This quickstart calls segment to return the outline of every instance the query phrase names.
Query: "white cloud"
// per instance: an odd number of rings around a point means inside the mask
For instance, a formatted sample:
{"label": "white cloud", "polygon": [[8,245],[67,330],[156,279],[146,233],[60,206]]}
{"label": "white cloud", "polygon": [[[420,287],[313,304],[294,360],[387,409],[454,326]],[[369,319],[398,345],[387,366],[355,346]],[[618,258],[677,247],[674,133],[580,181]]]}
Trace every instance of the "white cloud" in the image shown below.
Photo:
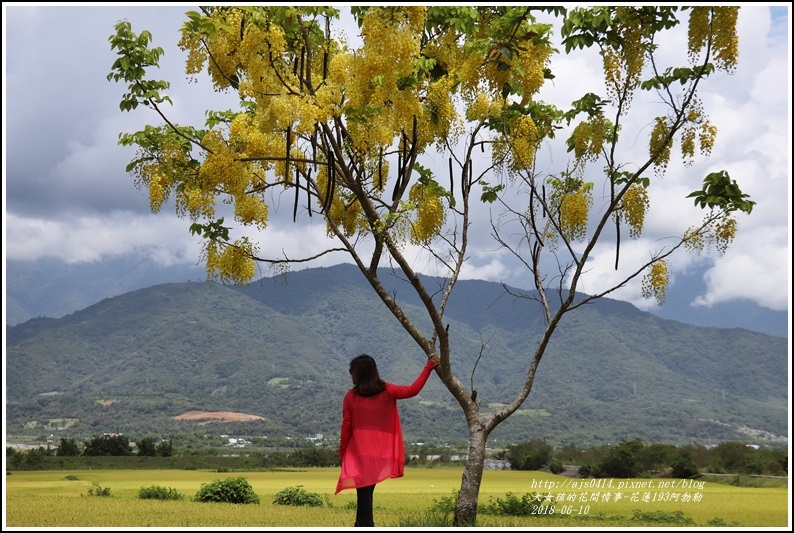
{"label": "white cloud", "polygon": [[744,299],[754,301],[761,306],[780,311],[788,309],[788,294],[790,286],[782,287],[778,276],[781,265],[790,264],[790,258],[784,249],[764,238],[764,241],[756,241],[752,255],[740,252],[728,253],[704,274],[708,285],[708,292],[694,300],[695,305],[710,307],[715,304],[736,299]]}
{"label": "white cloud", "polygon": [[160,215],[153,221],[153,215],[143,216],[118,211],[100,216],[72,216],[68,222],[23,217],[13,214],[6,214],[6,257],[13,260],[34,260],[45,256],[60,259],[68,263],[93,262],[109,257],[125,255],[136,250],[148,255],[160,265],[195,263],[200,251],[200,241],[196,238],[189,238],[185,221],[172,216]]}
{"label": "white cloud", "polygon": [[[4,196],[4,247],[9,258],[27,260],[49,255],[68,261],[93,261],[138,249],[161,262],[195,262],[199,258],[200,240],[188,233],[189,221],[175,218],[172,207],[152,216],[145,192],[138,191],[124,168],[135,151],[117,145],[118,133],[137,130],[160,119],[144,110],[125,114],[117,108],[124,86],[105,80],[115,56],[106,42],[117,20],[129,19],[135,32],[151,29],[155,45],[165,48],[161,71],[151,77],[171,80],[174,105],[165,109],[178,123],[202,125],[205,108],[225,109],[235,105],[232,95],[218,96],[204,79],[189,85],[184,74],[184,55],[176,46],[187,5],[46,6],[4,6]],[[701,219],[702,214],[686,197],[710,171],[725,169],[758,204],[751,216],[741,216],[739,235],[725,257],[676,255],[672,258],[674,280],[677,273],[706,271],[707,292],[691,297],[703,306],[744,297],[776,310],[787,308],[783,289],[790,278],[790,41],[787,7],[784,22],[771,18],[769,6],[745,6],[739,11],[740,63],[734,76],[718,74],[701,86],[701,96],[707,111],[719,130],[713,156],[687,167],[674,160],[666,177],[652,186],[652,205],[643,239],[632,242],[624,233],[620,250],[621,270],[614,270],[615,251],[608,234],[600,251],[592,257],[582,290],[595,293],[619,281],[632,265],[647,259],[648,253]],[[291,199],[276,209],[268,230],[255,235],[265,256],[306,257],[330,246],[321,217],[302,217],[293,225]],[[476,219],[463,276],[530,287],[525,270],[491,241],[486,207],[478,206],[472,212]],[[541,90],[540,99],[565,107],[581,95],[583,87],[604,94],[600,58],[594,50],[574,59],[557,58],[552,68],[556,78]],[[644,144],[650,115],[641,111],[642,120],[625,122],[624,160],[639,159],[648,152]],[[540,155],[549,172],[564,168],[568,157],[561,137],[544,148]],[[681,62],[686,44],[684,25],[676,33],[663,37],[661,44],[674,46],[663,58]],[[443,276],[418,249],[407,248],[418,271]],[[613,295],[646,307],[637,281]],[[655,95],[642,93],[633,104],[638,110],[662,109]],[[310,266],[324,266],[350,260],[344,253],[325,255]]]}

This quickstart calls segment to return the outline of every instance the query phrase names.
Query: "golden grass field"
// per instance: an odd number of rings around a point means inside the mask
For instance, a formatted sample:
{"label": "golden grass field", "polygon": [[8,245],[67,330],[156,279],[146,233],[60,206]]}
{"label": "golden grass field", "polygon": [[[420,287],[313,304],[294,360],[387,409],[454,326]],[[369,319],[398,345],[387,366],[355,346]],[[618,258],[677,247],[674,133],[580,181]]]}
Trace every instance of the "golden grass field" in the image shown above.
{"label": "golden grass field", "polygon": [[[187,527],[191,528],[218,527],[262,528],[313,527],[319,528],[352,526],[355,514],[355,490],[333,495],[339,468],[318,468],[274,471],[221,473],[209,471],[147,470],[15,471],[6,475],[6,527]],[[727,526],[790,528],[788,488],[746,488],[701,481],[703,488],[661,487],[662,482],[677,481],[664,479],[602,480],[603,485],[612,482],[612,487],[575,487],[570,484],[594,480],[573,479],[541,472],[488,470],[484,472],[480,495],[480,506],[511,493],[519,498],[528,493],[564,495],[566,503],[556,502],[553,515],[518,517],[495,516],[478,513],[478,527],[557,527],[579,529],[586,527],[642,527],[667,525],[647,520],[654,512],[671,513],[678,511],[691,520],[693,527]],[[427,526],[431,509],[435,502],[452,496],[460,485],[462,470],[457,468],[406,468],[405,477],[382,482],[375,490],[375,524],[382,527]],[[245,477],[260,499],[260,504],[199,503],[191,500],[203,483],[229,477]],[[327,505],[316,508],[272,505],[273,496],[283,489],[298,486],[326,498]],[[181,501],[140,500],[138,489],[151,486],[174,488],[186,497]],[[110,497],[89,496],[89,489],[110,488]],[[638,522],[631,520],[636,509],[646,514],[646,520]],[[630,483],[647,485],[642,488],[625,488]],[[614,502],[617,493],[623,496]],[[675,498],[679,501],[658,501]],[[630,501],[636,493],[637,502]]]}

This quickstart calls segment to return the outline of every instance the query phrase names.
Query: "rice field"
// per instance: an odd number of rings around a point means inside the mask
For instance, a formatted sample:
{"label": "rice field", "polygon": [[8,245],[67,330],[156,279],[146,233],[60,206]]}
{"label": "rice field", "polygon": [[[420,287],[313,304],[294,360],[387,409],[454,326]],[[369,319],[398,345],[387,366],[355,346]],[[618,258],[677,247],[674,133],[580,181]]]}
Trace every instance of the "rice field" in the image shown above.
{"label": "rice field", "polygon": [[[321,468],[230,473],[192,470],[145,470],[15,471],[5,477],[5,527],[76,527],[261,528],[342,528],[352,526],[355,515],[355,490],[333,495],[339,469]],[[538,502],[539,515],[519,517],[499,516],[479,512],[477,527],[557,527],[579,529],[588,527],[709,526],[790,527],[788,487],[750,488],[698,481],[684,488],[682,480],[658,479],[615,479],[595,480],[573,479],[540,472],[487,470],[484,474],[479,503],[481,507],[512,494],[519,498],[528,493],[554,496],[556,503]],[[375,489],[375,522],[377,527],[416,527],[451,526],[451,517],[430,511],[436,503],[451,498],[460,485],[462,470],[454,468],[406,468],[406,477],[384,481]],[[259,504],[200,503],[192,500],[202,484],[229,477],[245,477],[261,500]],[[325,499],[324,507],[283,506],[272,504],[274,496],[283,489],[298,486]],[[182,501],[139,500],[139,489],[152,486],[173,488],[185,496]],[[111,490],[108,497],[89,494],[99,488]]]}

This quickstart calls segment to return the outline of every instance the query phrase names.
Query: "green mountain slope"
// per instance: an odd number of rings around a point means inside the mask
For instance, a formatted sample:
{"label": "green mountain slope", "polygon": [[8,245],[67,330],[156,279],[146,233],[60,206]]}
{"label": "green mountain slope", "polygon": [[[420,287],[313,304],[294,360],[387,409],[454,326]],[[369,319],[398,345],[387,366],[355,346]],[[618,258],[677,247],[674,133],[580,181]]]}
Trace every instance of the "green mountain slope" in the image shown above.
{"label": "green mountain slope", "polygon": [[[352,265],[341,265],[301,271],[238,288],[202,282],[158,285],[105,300],[59,319],[34,319],[6,330],[7,434],[33,428],[69,425],[63,436],[119,431],[129,434],[168,433],[224,428],[224,432],[244,431],[250,434],[293,436],[338,433],[342,395],[350,386],[347,363],[363,351],[376,357],[383,376],[393,382],[411,382],[424,362],[424,356]],[[736,439],[759,441],[748,433],[753,428],[779,437],[788,435],[787,339],[744,330],[695,327],[656,317],[623,302],[605,299],[571,312],[561,323],[540,365],[532,393],[520,411],[497,428],[490,442],[517,442],[535,438],[584,446],[638,437],[650,442],[707,442]],[[543,325],[531,301],[506,295],[500,284],[480,281],[461,281],[446,312],[453,343],[453,369],[464,384],[476,388],[484,413],[512,400],[521,383]],[[438,378],[433,376],[417,401],[401,402],[406,438],[464,440],[467,434],[461,411]],[[208,426],[172,418],[186,411],[236,411],[261,416],[264,421]],[[417,302],[402,281],[383,271],[391,292],[428,332]],[[425,279],[430,286],[440,280]]]}

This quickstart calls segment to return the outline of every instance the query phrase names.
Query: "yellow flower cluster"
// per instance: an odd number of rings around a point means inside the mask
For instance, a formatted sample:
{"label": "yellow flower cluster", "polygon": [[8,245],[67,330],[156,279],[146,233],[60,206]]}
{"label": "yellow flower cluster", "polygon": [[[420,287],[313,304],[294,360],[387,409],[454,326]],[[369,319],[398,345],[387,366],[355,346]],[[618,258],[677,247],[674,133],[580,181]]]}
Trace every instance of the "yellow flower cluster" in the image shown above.
{"label": "yellow flower cluster", "polygon": [[206,191],[194,186],[185,186],[178,190],[176,197],[179,212],[187,212],[193,220],[200,216],[213,217],[215,210],[214,196],[211,191]]}
{"label": "yellow flower cluster", "polygon": [[517,78],[518,85],[524,98],[528,98],[537,93],[545,82],[544,73],[550,62],[550,58],[553,50],[547,43],[539,44],[528,42],[524,48],[518,52],[518,57],[517,64],[519,68],[515,70],[514,74]]}
{"label": "yellow flower cluster", "polygon": [[456,76],[460,83],[460,88],[462,96],[470,98],[478,93],[483,92],[492,95],[498,94],[502,87],[494,88],[494,83],[489,83],[490,79],[483,76],[483,64],[486,58],[486,54],[473,50],[470,54],[463,56],[462,60],[450,72]]}
{"label": "yellow flower cluster", "polygon": [[491,116],[499,114],[500,105],[495,103],[491,96],[485,92],[478,92],[472,100],[467,105],[465,114],[466,120],[473,121],[485,121]]}
{"label": "yellow flower cluster", "polygon": [[701,253],[707,245],[713,245],[716,249],[719,255],[724,255],[728,247],[735,237],[738,227],[738,222],[733,216],[726,216],[715,225],[703,230],[696,228],[691,228],[685,233],[683,238],[686,250],[691,253]]}
{"label": "yellow flower cluster", "polygon": [[726,6],[724,7],[715,7],[712,26],[714,34],[715,66],[719,69],[723,70],[729,73],[735,71],[738,58],[738,35],[736,31],[736,27],[739,7],[735,6]]}
{"label": "yellow flower cluster", "polygon": [[153,213],[158,213],[167,197],[166,191],[163,185],[164,181],[162,174],[157,173],[150,176],[148,187],[149,189],[149,198],[150,208]]}
{"label": "yellow flower cluster", "polygon": [[[188,169],[189,154],[184,151],[179,143],[170,138],[164,137],[156,148],[147,150],[139,149],[136,156],[138,162],[131,171],[134,177],[135,186],[140,189],[147,189],[149,196],[150,208],[153,213],[158,213],[170,196],[171,192],[178,188],[177,184],[195,177],[193,172]],[[177,196],[177,212],[185,208],[180,205],[180,197]]]}
{"label": "yellow flower cluster", "polygon": [[[356,82],[363,97],[370,95],[373,100],[380,103],[398,96],[397,79],[412,75],[414,59],[419,56],[421,30],[417,32],[414,27],[410,13],[417,14],[416,8],[404,7],[382,7],[370,9],[364,17],[361,33],[364,43],[361,49],[361,55],[355,62],[353,70],[357,78]],[[367,90],[377,77],[382,77],[382,82]],[[351,95],[351,105],[366,102],[354,102],[355,95]]]}
{"label": "yellow flower cluster", "polygon": [[487,88],[486,90],[492,94],[500,94],[501,90],[511,81],[512,75],[516,67],[516,57],[514,56],[510,59],[502,57],[501,61],[507,65],[507,68],[499,68],[499,63],[491,60],[486,62],[484,66],[481,64],[476,67],[479,75]]}
{"label": "yellow flower cluster", "polygon": [[655,155],[654,165],[657,176],[663,175],[669,162],[670,156],[670,146],[671,142],[669,125],[664,117],[657,117],[656,122],[651,134],[649,144],[649,153],[653,158]]}
{"label": "yellow flower cluster", "polygon": [[320,108],[319,112],[321,116],[331,117],[339,115],[341,110],[344,99],[344,87],[348,80],[348,76],[350,71],[353,57],[351,53],[339,51],[329,59],[326,77],[323,84],[315,91],[314,98],[315,104]]}
{"label": "yellow flower cluster", "polygon": [[696,7],[691,7],[688,24],[688,54],[691,63],[695,63],[698,59],[701,50],[705,46],[710,35],[710,30],[711,6],[706,6]]}
{"label": "yellow flower cluster", "polygon": [[[428,58],[436,61],[437,66],[447,71],[447,75],[456,80],[461,84],[459,89],[465,97],[472,96],[480,91],[469,90],[472,79],[461,74],[460,67],[468,59],[463,49],[458,42],[459,37],[455,31],[445,27],[442,33],[435,36],[431,41],[427,42],[423,50],[423,54]],[[472,78],[475,84],[479,82],[479,76]]]}
{"label": "yellow flower cluster", "polygon": [[279,96],[273,96],[267,100],[267,106],[263,106],[257,117],[261,120],[260,128],[268,128],[262,131],[280,130],[283,132],[301,118],[294,106],[295,99],[282,92]]}
{"label": "yellow flower cluster", "polygon": [[[280,132],[274,133],[263,129],[259,126],[258,117],[255,117],[250,120],[245,130],[232,137],[234,139],[235,151],[240,158],[245,157],[258,157],[262,158],[274,153],[284,145],[284,136]],[[259,160],[256,167],[265,170],[272,168],[272,161],[266,160]]]}
{"label": "yellow flower cluster", "polygon": [[295,85],[294,76],[291,71],[282,67],[278,71],[278,77],[270,62],[270,57],[277,59],[273,64],[279,66],[283,64],[280,59],[288,56],[286,39],[283,28],[277,24],[271,24],[265,29],[261,25],[248,22],[246,26],[244,36],[238,47],[238,60],[241,66],[241,70],[246,73],[245,80],[240,82],[240,93],[242,97],[248,97],[259,99],[264,95],[276,93],[283,89],[283,79],[288,79]]}
{"label": "yellow flower cluster", "polygon": [[711,154],[712,149],[714,145],[717,133],[717,128],[711,123],[705,120],[701,125],[699,134],[700,148],[702,153],[707,156]]}
{"label": "yellow flower cluster", "polygon": [[193,83],[197,82],[197,76],[203,69],[208,57],[200,39],[196,34],[188,33],[183,31],[182,36],[178,42],[180,49],[187,52],[186,67],[186,72],[189,82]]}
{"label": "yellow flower cluster", "polygon": [[577,125],[572,134],[574,139],[574,154],[577,159],[583,161],[596,161],[600,155],[607,138],[609,125],[603,114],[597,114],[584,121]]}
{"label": "yellow flower cluster", "polygon": [[[332,225],[340,227],[344,235],[349,237],[355,234],[357,230],[366,231],[366,222],[361,205],[350,192],[345,190],[338,181],[334,187],[333,196],[330,202],[326,223],[328,236],[334,236]],[[317,202],[319,207],[329,203],[327,199],[328,181],[327,169],[322,166],[315,178],[317,186]]]}
{"label": "yellow flower cluster", "polygon": [[[334,197],[328,213],[329,222],[332,221],[336,225],[340,226],[345,236],[350,237],[354,235],[358,229],[363,230],[366,226],[366,221],[363,216],[363,212],[360,202],[349,197],[346,203],[344,198],[337,193]],[[333,234],[329,229],[329,235]]]}
{"label": "yellow flower cluster", "polygon": [[268,206],[260,194],[244,194],[237,198],[234,207],[236,220],[240,221],[242,224],[247,225],[255,224],[259,229],[263,230],[267,227],[268,213]]}
{"label": "yellow flower cluster", "polygon": [[575,191],[563,195],[561,199],[560,208],[560,228],[563,235],[568,241],[583,241],[586,237],[586,233],[589,211],[593,201],[592,194],[586,187],[581,187]]}
{"label": "yellow flower cluster", "polygon": [[603,68],[605,75],[605,80],[607,93],[614,98],[615,93],[621,86],[622,73],[620,60],[617,51],[612,48],[602,48],[600,52],[602,59]]}
{"label": "yellow flower cluster", "polygon": [[[251,186],[263,187],[264,183],[265,169],[258,163],[240,162],[239,158],[247,155],[247,151],[257,147],[267,149],[267,146],[260,146],[264,141],[262,134],[253,128],[250,117],[240,115],[230,125],[230,136],[235,137],[236,150],[231,150],[219,131],[215,130],[205,135],[204,144],[213,151],[206,156],[199,173],[203,189],[199,191],[195,189],[189,190],[190,195],[186,197],[185,203],[193,216],[198,213],[208,216],[212,216],[214,207],[211,202],[214,195],[222,192],[230,196],[227,202],[234,204],[235,219],[246,225],[253,224],[263,230],[267,225],[269,209],[261,194],[251,194]],[[260,173],[254,172],[255,165],[263,169]]]}
{"label": "yellow flower cluster", "polygon": [[444,77],[429,86],[425,106],[428,111],[423,114],[420,130],[423,141],[420,147],[435,141],[439,150],[443,150],[445,141],[455,144],[463,131],[463,126],[453,100],[453,91],[454,80],[448,77]]}
{"label": "yellow flower cluster", "polygon": [[407,24],[411,31],[420,34],[424,31],[425,22],[427,14],[427,6],[407,6],[400,6],[400,12],[405,18]]}
{"label": "yellow flower cluster", "polygon": [[631,238],[636,239],[640,237],[644,224],[645,216],[650,205],[648,193],[644,187],[635,183],[628,188],[621,199],[620,209],[619,210],[620,218],[628,225]]}
{"label": "yellow flower cluster", "polygon": [[690,166],[693,161],[695,149],[695,138],[696,132],[694,128],[687,128],[682,131],[681,142],[681,149],[683,160],[685,166]]}
{"label": "yellow flower cluster", "polygon": [[426,244],[439,234],[444,224],[446,214],[441,199],[430,191],[422,184],[418,182],[411,187],[409,194],[409,201],[416,206],[416,218],[413,222],[410,229],[410,239],[413,244]]}
{"label": "yellow flower cluster", "polygon": [[703,155],[709,156],[713,147],[716,137],[717,129],[710,122],[704,113],[702,103],[697,97],[692,101],[690,109],[687,111],[686,122],[683,128],[681,136],[681,151],[684,164],[688,166],[692,164],[697,144],[699,140],[700,151]]}
{"label": "yellow flower cluster", "polygon": [[659,259],[650,266],[650,270],[645,275],[642,282],[642,294],[644,298],[649,298],[654,297],[657,301],[659,305],[663,304],[666,298],[666,292],[669,282],[669,271],[667,261]]}
{"label": "yellow flower cluster", "polygon": [[732,217],[727,217],[716,226],[714,232],[714,241],[719,255],[722,257],[730,244],[734,240],[738,227],[738,223],[736,219]]}
{"label": "yellow flower cluster", "polygon": [[[200,35],[183,28],[182,36],[178,43],[179,47],[188,53],[186,65],[186,72],[190,78],[201,72],[205,65],[215,87],[217,91],[225,90],[230,86],[231,82],[230,78],[237,73],[241,66],[238,51],[240,43],[240,30],[243,17],[243,13],[239,8],[230,7],[216,10],[212,16],[216,30]],[[216,29],[222,27],[227,29]]]}
{"label": "yellow flower cluster", "polygon": [[706,239],[703,233],[699,228],[693,227],[686,230],[682,238],[685,249],[688,253],[700,254],[704,250],[706,243]]}
{"label": "yellow flower cluster", "polygon": [[213,241],[207,241],[204,252],[207,275],[211,279],[216,279],[224,283],[241,284],[249,284],[253,279],[256,272],[255,258],[257,249],[246,237],[234,241],[233,245],[223,244]]}
{"label": "yellow flower cluster", "polygon": [[511,166],[512,171],[531,169],[534,162],[536,153],[542,139],[539,130],[534,122],[530,117],[522,115],[511,126],[509,136],[512,157]]}
{"label": "yellow flower cluster", "polygon": [[715,68],[731,73],[735,70],[738,58],[738,36],[736,29],[739,6],[699,6],[691,9],[688,27],[688,53],[690,61],[694,64],[698,60],[703,49],[710,48],[713,53]]}
{"label": "yellow flower cluster", "polygon": [[[419,58],[421,30],[417,31],[417,24],[422,25],[426,8],[396,7],[380,7],[370,9],[364,17],[362,28],[363,46],[353,58],[339,57],[332,60],[330,80],[339,79],[339,86],[344,88],[348,113],[359,114],[359,120],[348,121],[348,128],[353,146],[359,153],[372,155],[380,152],[380,147],[388,147],[395,142],[395,132],[404,131],[410,133],[413,129],[414,116],[421,123],[418,149],[422,150],[433,138],[439,122],[426,117],[418,87],[406,82],[415,75],[415,63]],[[446,104],[439,111],[445,112]]]}
{"label": "yellow flower cluster", "polygon": [[225,192],[233,195],[237,195],[244,191],[249,178],[246,165],[237,160],[237,154],[230,149],[219,131],[213,130],[206,134],[202,141],[210,151],[200,169],[200,178],[202,182],[202,186],[206,191]]}
{"label": "yellow flower cluster", "polygon": [[621,43],[617,48],[611,47],[602,48],[601,52],[605,76],[607,95],[616,100],[624,95],[624,107],[628,108],[631,102],[633,92],[639,84],[645,58],[644,37],[643,26],[636,7],[619,7],[616,12],[616,18],[621,21],[615,25],[615,31]]}
{"label": "yellow flower cluster", "polygon": [[238,51],[240,44],[240,30],[243,14],[239,9],[233,7],[221,12],[225,15],[223,22],[230,26],[231,31],[217,31],[208,38],[207,46],[212,58],[208,63],[208,70],[216,90],[224,90],[231,85],[230,77],[238,72],[241,66],[239,59]]}

